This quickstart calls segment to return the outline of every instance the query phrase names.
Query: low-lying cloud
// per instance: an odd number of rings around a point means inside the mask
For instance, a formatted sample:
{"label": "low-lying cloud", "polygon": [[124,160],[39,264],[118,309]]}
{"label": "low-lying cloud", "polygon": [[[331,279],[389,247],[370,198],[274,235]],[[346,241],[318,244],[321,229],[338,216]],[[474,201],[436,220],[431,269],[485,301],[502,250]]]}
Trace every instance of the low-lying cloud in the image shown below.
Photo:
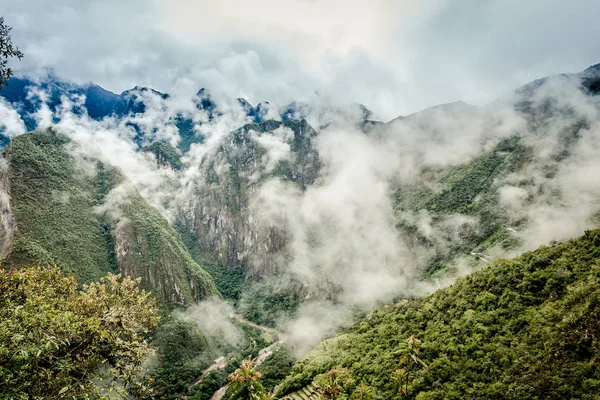
{"label": "low-lying cloud", "polygon": [[[443,252],[460,241],[462,231],[482,229],[476,217],[459,213],[437,217],[427,210],[397,211],[392,194],[395,185],[426,185],[424,174],[429,172],[434,175],[445,169],[464,164],[495,147],[502,139],[519,135],[523,144],[534,148],[531,160],[520,170],[495,182],[499,204],[509,214],[505,229],[521,241],[521,245],[509,251],[497,247],[484,255],[476,254],[473,259],[486,264],[495,257],[511,255],[553,240],[565,240],[594,225],[600,196],[600,184],[596,177],[599,170],[600,108],[598,98],[581,94],[576,78],[563,77],[550,80],[527,99],[532,114],[515,111],[515,101],[522,102],[524,97],[507,97],[480,108],[461,103],[445,105],[377,126],[365,133],[356,123],[363,111],[359,107],[347,117],[323,123],[331,109],[316,108],[309,113],[320,129],[313,142],[322,166],[318,180],[304,189],[295,183],[279,178],[250,181],[248,212],[257,226],[267,229],[276,227],[285,232],[285,246],[278,257],[263,258],[259,253],[247,255],[246,261],[295,279],[305,286],[308,293],[296,319],[281,323],[302,352],[349,319],[354,308],[371,307],[399,296],[420,295],[451,282],[452,278],[444,277],[436,281],[422,281],[422,270],[435,250]],[[207,183],[207,165],[214,161],[216,171],[227,171],[230,166],[222,152],[231,132],[249,120],[236,100],[218,102],[219,116],[210,120],[205,111],[193,108],[193,92],[187,88],[179,100],[175,94],[166,100],[150,93],[145,97],[146,113],[118,119],[111,117],[98,122],[72,112],[73,105],[65,100],[57,115],[51,116],[46,106],[37,118],[43,127],[54,117],[60,118],[56,128],[74,140],[73,153],[80,159],[94,158],[119,168],[135,188],[170,220],[189,205]],[[181,139],[171,119],[181,112],[193,118],[195,132],[205,137],[203,143],[195,143],[182,159],[185,168],[180,171],[158,166],[151,154],[141,152],[131,139],[136,135],[129,124],[136,123],[149,140],[160,140],[176,145]],[[249,132],[248,139],[256,142],[266,153],[259,162],[268,175],[283,160],[293,159],[290,143],[294,133],[282,127],[270,133]],[[214,332],[237,340],[227,321],[232,310],[209,302],[194,307],[190,312],[197,319],[222,330]],[[104,211],[116,209],[127,196],[122,186],[108,196]],[[416,227],[416,233],[429,241],[431,247],[423,246],[395,226],[401,222]],[[14,132],[19,132],[19,121],[7,105],[1,104],[0,112],[5,114]],[[470,270],[462,257],[456,264],[457,275]],[[512,228],[510,222],[524,220],[523,226]],[[435,191],[445,190],[434,185],[430,188]],[[277,263],[276,268],[268,268],[268,263]]]}

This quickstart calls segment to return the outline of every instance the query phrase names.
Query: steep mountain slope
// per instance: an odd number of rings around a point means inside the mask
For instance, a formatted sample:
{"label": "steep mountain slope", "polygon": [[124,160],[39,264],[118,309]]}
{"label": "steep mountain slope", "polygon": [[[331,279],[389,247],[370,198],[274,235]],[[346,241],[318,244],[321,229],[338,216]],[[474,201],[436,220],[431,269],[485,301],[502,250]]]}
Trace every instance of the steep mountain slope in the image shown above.
{"label": "steep mountain slope", "polygon": [[[295,365],[290,376],[278,387],[278,394],[284,395],[311,383],[317,376],[335,368],[344,368],[356,383],[363,382],[385,398],[398,398],[400,389],[398,378],[404,376],[400,369],[410,373],[405,398],[430,399],[501,399],[509,397],[516,399],[560,399],[569,398],[596,399],[600,388],[600,247],[600,229],[568,242],[540,248],[512,260],[497,260],[490,266],[458,280],[452,287],[439,290],[432,295],[386,306],[360,320],[342,335],[324,342],[305,359]],[[422,342],[418,356],[428,367],[410,363],[398,365],[403,354],[411,354],[404,342],[413,335]]]}
{"label": "steep mountain slope", "polygon": [[[535,214],[555,210],[555,214],[576,215],[578,209],[588,211],[586,227],[598,223],[595,213],[600,209],[587,195],[577,197],[568,175],[575,177],[582,163],[594,164],[585,160],[587,142],[595,140],[600,107],[593,85],[600,80],[599,66],[593,66],[578,74],[568,74],[545,78],[519,88],[510,100],[511,113],[494,122],[494,110],[503,106],[500,100],[478,110],[461,102],[443,105],[391,121],[385,128],[405,133],[419,131],[424,133],[423,140],[431,140],[434,144],[449,141],[444,131],[457,125],[464,133],[468,142],[470,125],[475,125],[482,114],[488,113],[492,118],[486,117],[480,129],[492,131],[497,124],[514,124],[515,128],[505,131],[499,139],[483,145],[480,153],[467,161],[439,168],[434,160],[423,166],[414,179],[398,179],[393,190],[394,205],[398,227],[411,241],[412,245],[427,249],[426,275],[445,269],[453,258],[462,257],[488,262],[496,255],[514,249],[519,249],[525,241],[536,242],[530,237],[541,217]],[[577,188],[582,193],[587,191],[585,185]],[[466,148],[473,144],[463,143]]]}
{"label": "steep mountain slope", "polygon": [[[302,189],[314,183],[318,176],[320,164],[317,152],[312,143],[317,134],[306,121],[267,121],[257,124],[248,124],[236,130],[224,138],[217,152],[202,161],[199,167],[202,171],[201,180],[195,183],[196,190],[188,205],[181,210],[177,220],[190,233],[195,236],[199,248],[202,252],[215,256],[219,262],[232,265],[238,263],[252,261],[252,257],[262,259],[278,257],[278,252],[284,247],[285,237],[282,227],[275,224],[266,225],[255,216],[250,208],[251,197],[264,181],[275,176],[293,183]],[[260,273],[265,272],[255,270],[250,272]]]}
{"label": "steep mountain slope", "polygon": [[[170,95],[139,87],[116,95],[95,86],[80,87],[55,81],[38,84],[16,81],[11,92],[0,92],[17,109],[28,127],[35,126],[38,111],[48,109],[54,122],[63,116],[74,141],[53,131],[40,131],[11,138],[0,174],[2,217],[0,221],[0,253],[8,266],[55,262],[88,283],[113,270],[140,279],[165,304],[189,305],[216,293],[239,301],[237,312],[258,323],[276,325],[282,317],[304,317],[314,303],[326,310],[319,318],[330,332],[343,317],[328,314],[404,294],[418,278],[446,277],[467,259],[466,270],[505,254],[548,243],[541,221],[574,221],[564,237],[572,237],[593,225],[598,216],[600,192],[592,178],[597,170],[598,95],[599,66],[581,73],[547,78],[522,87],[511,99],[479,108],[458,102],[432,108],[383,124],[372,121],[373,114],[362,105],[339,109],[296,103],[281,108],[266,102],[253,106],[241,98],[233,116],[203,89],[193,97],[193,110],[183,113],[169,107]],[[389,306],[356,323],[346,334],[326,342],[292,372],[278,392],[283,395],[302,388],[333,367],[345,367],[355,381],[363,380],[387,398],[398,396],[392,380],[402,341],[414,334],[424,342],[420,357],[432,368],[411,371],[412,395],[422,398],[500,398],[508,393],[517,398],[530,398],[536,390],[548,397],[572,392],[584,399],[598,387],[597,353],[597,272],[598,231],[578,240],[529,253],[514,261],[502,261],[430,297]],[[165,333],[165,346],[180,343],[164,355],[163,375],[181,394],[216,354],[201,335],[186,349],[193,325],[187,324]],[[108,139],[129,141],[131,164],[138,162],[131,171],[118,170],[78,151],[78,141]],[[267,183],[277,183],[283,201],[268,204],[258,195]],[[128,181],[147,171],[145,192]],[[306,280],[294,280],[294,261]],[[154,155],[160,168],[152,169],[146,153]],[[372,279],[380,272],[393,283]],[[149,202],[166,212],[174,227]],[[553,309],[575,319],[562,320]]]}
{"label": "steep mountain slope", "polygon": [[[475,257],[488,248],[496,245],[506,249],[517,245],[519,241],[506,230],[507,226],[518,226],[520,221],[515,219],[508,209],[500,204],[499,189],[502,185],[502,180],[511,174],[522,171],[531,160],[532,149],[522,143],[521,138],[516,136],[499,143],[493,150],[478,157],[468,163],[440,171],[427,170],[422,173],[422,180],[414,185],[400,185],[394,191],[395,209],[398,216],[398,228],[413,240],[414,244],[436,249],[431,253],[425,273],[433,274],[443,269],[452,258],[461,255],[474,253]],[[429,235],[418,227],[425,218],[438,233],[436,236]],[[448,224],[454,218],[457,224]]]}
{"label": "steep mountain slope", "polygon": [[7,255],[3,263],[10,266],[20,266],[35,263],[57,263],[64,269],[74,273],[83,283],[96,280],[110,271],[118,271],[135,278],[141,278],[143,286],[154,291],[158,298],[171,304],[188,304],[217,292],[210,277],[190,256],[177,233],[157,210],[147,204],[134,188],[129,188],[121,173],[92,159],[73,156],[70,150],[76,151],[76,146],[66,137],[52,130],[24,134],[15,138],[5,152],[5,188],[9,189],[10,205],[4,211],[12,216],[13,227],[2,234],[7,238],[2,253]]}

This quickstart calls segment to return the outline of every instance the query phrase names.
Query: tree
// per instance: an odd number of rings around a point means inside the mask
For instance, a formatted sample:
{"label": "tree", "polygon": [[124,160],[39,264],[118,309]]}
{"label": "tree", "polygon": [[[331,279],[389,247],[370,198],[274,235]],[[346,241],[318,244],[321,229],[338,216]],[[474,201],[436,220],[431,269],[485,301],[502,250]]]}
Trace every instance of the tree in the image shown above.
{"label": "tree", "polygon": [[356,400],[371,400],[376,398],[377,396],[376,391],[371,387],[367,385],[363,382],[361,382],[361,383],[357,385],[353,393],[352,394],[351,399]]}
{"label": "tree", "polygon": [[331,369],[329,372],[317,378],[317,384],[321,390],[323,399],[329,399],[333,400],[343,398],[347,398],[346,391],[353,382],[353,381],[344,369]]}
{"label": "tree", "polygon": [[153,349],[145,342],[145,336],[158,324],[156,301],[132,279],[110,274],[99,282],[83,286],[80,290],[75,279],[62,273],[58,267],[43,267],[35,266],[21,269],[0,269],[0,398],[28,399],[33,398],[89,398],[108,392],[123,393],[127,391],[145,395],[145,385],[136,378],[142,364]]}
{"label": "tree", "polygon": [[243,362],[240,368],[236,370],[228,376],[228,380],[230,383],[233,390],[232,399],[255,400],[265,400],[269,399],[262,384],[258,380],[262,377],[261,373],[254,369],[252,361],[248,360]]}
{"label": "tree", "polygon": [[15,46],[12,43],[10,34],[12,27],[5,25],[3,17],[0,17],[0,90],[6,85],[13,74],[13,70],[8,67],[8,59],[10,58],[17,57],[20,61],[24,54]]}
{"label": "tree", "polygon": [[411,336],[404,342],[405,346],[400,350],[403,355],[399,361],[399,366],[405,368],[401,368],[395,371],[392,377],[397,383],[398,389],[398,394],[400,398],[407,396],[412,388],[412,383],[410,380],[410,371],[415,367],[423,367],[428,370],[428,366],[418,357],[422,343],[415,336]]}

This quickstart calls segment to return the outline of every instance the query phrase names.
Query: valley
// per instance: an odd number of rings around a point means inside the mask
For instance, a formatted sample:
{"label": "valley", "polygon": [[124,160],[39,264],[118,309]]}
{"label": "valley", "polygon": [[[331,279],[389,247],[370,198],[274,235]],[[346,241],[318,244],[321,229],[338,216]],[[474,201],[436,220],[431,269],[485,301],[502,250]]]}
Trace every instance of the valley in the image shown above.
{"label": "valley", "polygon": [[118,94],[94,84],[81,85],[50,75],[41,80],[17,75],[0,92],[1,104],[19,122],[17,130],[0,125],[3,153],[0,168],[0,251],[3,272],[35,266],[56,266],[83,290],[111,273],[132,279],[156,301],[157,325],[135,337],[152,347],[153,353],[139,363],[139,396],[127,381],[130,398],[236,400],[256,390],[264,398],[304,400],[312,398],[363,399],[596,399],[600,390],[600,269],[600,187],[596,178],[600,165],[600,67],[599,63],[580,72],[541,78],[481,107],[455,101],[382,122],[364,104],[331,102],[323,98],[280,105],[265,101],[257,104],[203,88],[186,97],[138,86]]}

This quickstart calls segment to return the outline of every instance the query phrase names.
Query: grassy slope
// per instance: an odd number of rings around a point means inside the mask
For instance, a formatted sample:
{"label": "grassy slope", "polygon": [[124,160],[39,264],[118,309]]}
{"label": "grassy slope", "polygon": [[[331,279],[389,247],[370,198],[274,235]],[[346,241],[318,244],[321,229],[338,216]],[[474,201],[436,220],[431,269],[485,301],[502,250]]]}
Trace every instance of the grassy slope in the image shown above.
{"label": "grassy slope", "polygon": [[306,359],[294,366],[292,374],[279,386],[280,394],[288,393],[310,383],[316,376],[336,367],[344,367],[357,382],[363,381],[375,389],[385,398],[397,398],[396,389],[391,377],[398,366],[401,344],[412,334],[424,342],[420,357],[430,366],[428,370],[420,368],[413,371],[413,389],[407,398],[430,399],[598,399],[600,385],[600,229],[566,243],[538,249],[511,260],[497,260],[490,266],[458,280],[453,286],[438,291],[432,295],[385,307],[357,323],[344,335],[323,343]]}
{"label": "grassy slope", "polygon": [[[11,190],[11,204],[18,229],[11,252],[4,263],[19,266],[34,263],[51,263],[58,262],[63,269],[74,273],[80,281],[87,282],[97,279],[109,272],[119,270],[132,277],[142,277],[142,283],[146,288],[154,291],[160,301],[181,302],[178,298],[182,296],[189,302],[218,293],[211,278],[191,257],[178,234],[161,214],[138,195],[133,195],[123,207],[123,215],[128,221],[124,228],[128,233],[128,258],[116,261],[114,232],[105,215],[94,211],[94,207],[102,204],[107,193],[121,181],[117,172],[92,161],[86,168],[86,173],[75,168],[76,162],[66,148],[70,141],[64,136],[50,130],[25,134],[15,138],[7,150]],[[182,295],[172,296],[177,290]]]}
{"label": "grassy slope", "polygon": [[93,212],[93,208],[98,205],[100,200],[108,189],[105,185],[110,183],[102,176],[94,174],[87,176],[76,173],[74,161],[65,148],[68,138],[50,131],[22,135],[14,138],[6,152],[10,164],[9,171],[12,209],[18,230],[13,245],[13,249],[5,263],[20,266],[34,262],[43,263],[59,263],[63,269],[74,273],[83,282],[94,280],[116,269],[111,234],[102,216]]}

